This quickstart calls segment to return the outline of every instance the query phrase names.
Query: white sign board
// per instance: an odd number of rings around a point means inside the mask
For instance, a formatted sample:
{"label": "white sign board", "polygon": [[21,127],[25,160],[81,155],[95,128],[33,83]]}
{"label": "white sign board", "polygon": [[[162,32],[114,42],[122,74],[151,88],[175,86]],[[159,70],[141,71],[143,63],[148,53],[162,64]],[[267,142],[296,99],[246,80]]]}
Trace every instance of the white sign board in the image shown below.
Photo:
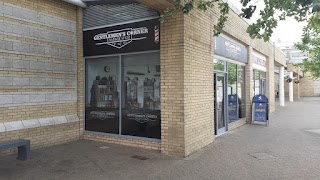
{"label": "white sign board", "polygon": [[265,56],[259,53],[254,51],[252,57],[253,65],[253,69],[256,69],[261,71],[266,72],[267,62],[267,60]]}

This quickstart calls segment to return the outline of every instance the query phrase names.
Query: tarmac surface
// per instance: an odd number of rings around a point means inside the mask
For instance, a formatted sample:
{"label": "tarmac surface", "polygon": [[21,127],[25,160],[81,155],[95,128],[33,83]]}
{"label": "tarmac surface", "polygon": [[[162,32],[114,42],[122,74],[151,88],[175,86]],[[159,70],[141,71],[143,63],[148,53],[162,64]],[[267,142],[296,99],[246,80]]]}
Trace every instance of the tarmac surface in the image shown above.
{"label": "tarmac surface", "polygon": [[206,147],[186,158],[171,157],[163,155],[158,152],[103,143],[88,141],[78,141],[73,143],[35,150],[31,152],[32,157],[31,161],[24,161],[16,160],[16,155],[0,158],[0,180],[21,179],[35,180],[54,179],[80,180],[85,179],[91,180],[126,179],[160,179],[167,180],[171,179],[196,180],[206,179],[229,180],[265,180],[276,179],[301,180],[309,179],[315,180],[320,179],[320,97],[316,98],[305,98],[292,103],[286,103],[286,107],[278,107],[275,113],[271,114],[270,126],[258,125],[246,125],[216,138],[214,143]]}

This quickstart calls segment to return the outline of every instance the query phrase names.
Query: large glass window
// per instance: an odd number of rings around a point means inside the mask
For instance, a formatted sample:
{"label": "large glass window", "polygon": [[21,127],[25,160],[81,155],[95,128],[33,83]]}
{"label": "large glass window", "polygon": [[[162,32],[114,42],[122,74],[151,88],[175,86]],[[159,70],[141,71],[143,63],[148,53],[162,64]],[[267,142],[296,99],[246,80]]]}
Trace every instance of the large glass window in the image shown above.
{"label": "large glass window", "polygon": [[256,95],[260,94],[260,71],[256,70],[254,70],[254,95]]}
{"label": "large glass window", "polygon": [[112,133],[119,134],[119,94],[120,90],[119,71],[119,61],[118,57],[109,57],[107,58],[101,58],[93,59],[86,61],[86,76],[85,115],[86,116],[85,127],[86,130],[91,131],[108,133]]}
{"label": "large glass window", "polygon": [[160,87],[160,54],[157,52],[153,53],[134,55],[128,55],[104,58],[90,59],[86,61],[86,111],[85,130],[90,131],[118,134],[160,139]]}
{"label": "large glass window", "polygon": [[255,69],[253,70],[254,78],[253,77],[254,85],[254,95],[262,94],[266,95],[266,72],[260,71]]}
{"label": "large glass window", "polygon": [[239,104],[239,117],[242,118],[246,117],[245,104],[245,95],[246,91],[245,84],[245,66],[242,66],[238,65],[238,74],[237,72],[238,80],[237,82],[238,86],[238,92],[237,92]]}
{"label": "large glass window", "polygon": [[226,62],[221,60],[214,59],[214,70],[217,71],[225,71],[225,68]]}
{"label": "large glass window", "polygon": [[160,138],[160,68],[160,61],[158,53],[154,54],[133,55],[127,56],[123,56],[122,59],[123,86],[124,88],[122,99],[123,104],[122,113],[122,135],[128,135],[153,138]]}
{"label": "large glass window", "polygon": [[241,118],[245,117],[245,102],[244,104],[245,96],[245,86],[244,82],[245,74],[244,66],[239,65],[231,63],[227,63],[227,64],[228,90],[227,89],[228,95],[228,122],[230,123],[238,120]]}

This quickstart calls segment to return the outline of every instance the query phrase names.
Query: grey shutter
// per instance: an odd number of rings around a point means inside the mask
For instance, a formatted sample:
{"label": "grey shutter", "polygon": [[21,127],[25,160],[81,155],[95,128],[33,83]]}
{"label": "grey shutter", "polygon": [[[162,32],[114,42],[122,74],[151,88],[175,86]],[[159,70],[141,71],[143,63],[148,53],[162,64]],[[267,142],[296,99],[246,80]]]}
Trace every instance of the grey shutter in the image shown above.
{"label": "grey shutter", "polygon": [[146,6],[139,3],[133,2],[135,3],[120,3],[102,4],[104,3],[96,4],[90,4],[84,9],[83,30],[90,29],[94,29],[95,27],[108,26],[114,24],[119,24],[132,21],[136,21],[155,17],[159,17],[159,13],[155,10],[151,9]]}

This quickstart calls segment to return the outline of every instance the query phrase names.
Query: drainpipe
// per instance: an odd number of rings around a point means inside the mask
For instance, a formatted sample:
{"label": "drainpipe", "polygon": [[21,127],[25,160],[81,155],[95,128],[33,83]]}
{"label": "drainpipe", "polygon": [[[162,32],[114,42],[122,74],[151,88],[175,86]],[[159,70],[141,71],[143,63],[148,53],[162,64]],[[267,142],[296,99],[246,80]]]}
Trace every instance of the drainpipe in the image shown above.
{"label": "drainpipe", "polygon": [[80,7],[85,8],[86,6],[86,4],[80,0],[62,0],[68,3],[70,3]]}

